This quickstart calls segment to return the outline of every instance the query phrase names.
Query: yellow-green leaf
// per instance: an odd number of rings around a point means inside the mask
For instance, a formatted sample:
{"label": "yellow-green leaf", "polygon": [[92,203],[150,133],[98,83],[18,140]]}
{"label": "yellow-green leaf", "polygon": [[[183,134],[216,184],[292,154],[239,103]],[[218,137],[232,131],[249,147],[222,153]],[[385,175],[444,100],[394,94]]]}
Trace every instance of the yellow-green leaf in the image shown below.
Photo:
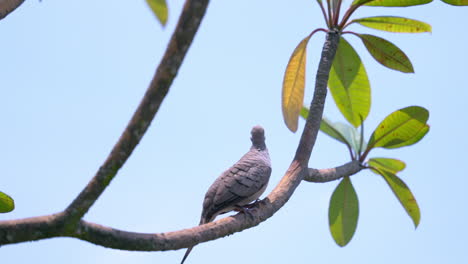
{"label": "yellow-green leaf", "polygon": [[293,132],[296,132],[298,127],[298,119],[303,103],[304,97],[306,62],[306,53],[307,45],[311,35],[305,38],[298,44],[290,58],[284,75],[282,93],[282,107],[283,117],[287,127]]}
{"label": "yellow-green leaf", "polygon": [[390,172],[395,174],[403,170],[406,166],[406,164],[402,161],[397,159],[387,158],[372,158],[368,161],[368,165],[375,168],[380,169],[386,170]]}
{"label": "yellow-green leaf", "polygon": [[410,143],[414,144],[413,139],[422,133],[420,131],[425,128],[429,116],[429,112],[425,108],[417,106],[411,106],[396,111],[387,116],[377,127],[372,134],[368,144],[368,149],[374,148],[376,147],[391,148],[406,146]]}
{"label": "yellow-green leaf", "polygon": [[388,146],[386,148],[390,149],[403,147],[404,146],[409,146],[414,144],[418,142],[429,132],[430,128],[430,126],[426,124],[414,137],[406,141],[402,142],[399,144]]}
{"label": "yellow-green leaf", "polygon": [[0,191],[0,213],[6,213],[11,211],[15,209],[14,201],[11,197],[4,193]]}
{"label": "yellow-green leaf", "polygon": [[356,19],[351,22],[355,22],[367,27],[379,30],[391,32],[406,33],[414,33],[431,32],[431,26],[428,24],[421,21],[411,19],[402,17],[388,16],[377,16],[373,17],[369,17]]}
{"label": "yellow-green leaf", "polygon": [[360,5],[365,4],[371,1],[376,1],[374,0],[354,0],[352,4],[353,5]]}
{"label": "yellow-green leaf", "polygon": [[468,4],[468,0],[441,0],[444,2],[451,5],[458,6],[467,6]]}
{"label": "yellow-green leaf", "polygon": [[367,6],[375,6],[394,7],[402,7],[418,5],[426,4],[432,2],[432,0],[354,0],[353,5],[359,4],[363,4]]}
{"label": "yellow-green leaf", "polygon": [[165,26],[167,22],[168,16],[168,9],[167,5],[166,0],[146,0],[147,3],[151,9],[162,26]]}
{"label": "yellow-green leaf", "polygon": [[385,180],[401,204],[412,220],[416,228],[419,224],[420,220],[420,210],[416,200],[410,189],[408,187],[401,179],[391,172],[386,170],[378,169],[380,170],[374,170],[373,168],[373,172],[382,175]]}
{"label": "yellow-green leaf", "polygon": [[330,72],[328,85],[334,100],[337,106],[343,115],[353,126],[358,127],[364,119],[365,120],[369,112],[371,103],[371,94],[370,85],[364,65],[363,65],[359,56],[351,45],[343,38],[341,38],[339,44]]}
{"label": "yellow-green leaf", "polygon": [[349,177],[344,177],[333,193],[331,197],[329,208],[329,225],[332,236],[337,244],[343,247],[351,240],[356,230],[359,212],[358,198],[353,186]]}
{"label": "yellow-green leaf", "polygon": [[406,54],[397,47],[392,43],[382,38],[371,35],[365,34],[359,34],[359,36],[370,53],[378,62],[387,67],[396,70],[407,73],[413,73],[414,71],[412,64]]}

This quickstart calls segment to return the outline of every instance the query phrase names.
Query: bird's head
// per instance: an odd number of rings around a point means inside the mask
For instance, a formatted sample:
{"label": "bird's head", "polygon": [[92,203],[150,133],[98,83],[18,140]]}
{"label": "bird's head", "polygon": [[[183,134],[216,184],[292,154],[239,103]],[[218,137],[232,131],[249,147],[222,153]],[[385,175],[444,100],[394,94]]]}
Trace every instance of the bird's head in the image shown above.
{"label": "bird's head", "polygon": [[251,131],[251,139],[253,147],[258,148],[256,149],[262,150],[266,148],[265,141],[264,130],[262,126],[256,125],[258,126],[254,126]]}

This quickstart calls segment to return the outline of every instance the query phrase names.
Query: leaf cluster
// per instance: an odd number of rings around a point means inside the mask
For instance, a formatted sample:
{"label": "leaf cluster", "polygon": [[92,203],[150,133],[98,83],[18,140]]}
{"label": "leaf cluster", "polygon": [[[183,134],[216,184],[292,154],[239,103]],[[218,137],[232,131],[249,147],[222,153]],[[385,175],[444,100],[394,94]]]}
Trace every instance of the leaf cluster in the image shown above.
{"label": "leaf cluster", "polygon": [[[407,166],[403,161],[391,158],[367,158],[372,149],[378,148],[393,149],[412,145],[420,141],[429,131],[430,127],[427,123],[429,116],[428,110],[419,106],[411,106],[397,110],[385,117],[373,131],[368,139],[364,139],[364,122],[370,113],[371,101],[371,88],[366,69],[358,53],[343,36],[349,35],[358,37],[372,57],[384,67],[404,73],[414,73],[414,68],[408,56],[392,42],[377,36],[348,31],[347,28],[355,24],[382,31],[397,33],[417,33],[432,32],[430,24],[418,20],[395,16],[375,16],[351,19],[354,12],[363,6],[404,7],[426,4],[433,0],[355,0],[342,15],[340,14],[343,4],[341,0],[316,0],[322,11],[327,27],[314,30],[297,45],[287,65],[284,77],[282,93],[282,111],[286,126],[293,132],[297,131],[299,116],[308,119],[309,109],[303,105],[306,76],[306,64],[307,44],[316,32],[337,32],[341,36],[338,48],[329,74],[328,87],[336,105],[348,123],[334,122],[324,117],[319,130],[345,145],[352,160],[358,160],[362,166],[381,176],[385,181],[417,227],[420,219],[420,212],[417,202],[407,185],[397,175]],[[359,210],[357,195],[349,177],[344,177],[331,196],[329,211],[329,224],[332,236],[338,245],[344,246],[351,240],[357,225]],[[468,5],[468,1],[460,0],[442,0],[446,3],[453,5]]]}

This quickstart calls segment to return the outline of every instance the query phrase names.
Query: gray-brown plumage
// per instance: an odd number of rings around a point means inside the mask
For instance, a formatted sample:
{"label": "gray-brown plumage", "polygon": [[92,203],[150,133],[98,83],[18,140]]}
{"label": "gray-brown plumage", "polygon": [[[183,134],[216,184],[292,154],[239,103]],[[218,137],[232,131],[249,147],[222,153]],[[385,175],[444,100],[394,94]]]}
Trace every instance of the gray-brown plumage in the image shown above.
{"label": "gray-brown plumage", "polygon": [[[258,199],[265,190],[267,186],[271,173],[271,164],[269,154],[265,144],[264,129],[260,126],[253,126],[251,133],[251,137],[252,145],[249,151],[236,163],[230,168],[221,174],[210,187],[205,195],[201,217],[199,225],[213,221],[219,214],[225,213],[244,206]],[[183,264],[193,247],[187,248],[187,250],[181,262]]]}

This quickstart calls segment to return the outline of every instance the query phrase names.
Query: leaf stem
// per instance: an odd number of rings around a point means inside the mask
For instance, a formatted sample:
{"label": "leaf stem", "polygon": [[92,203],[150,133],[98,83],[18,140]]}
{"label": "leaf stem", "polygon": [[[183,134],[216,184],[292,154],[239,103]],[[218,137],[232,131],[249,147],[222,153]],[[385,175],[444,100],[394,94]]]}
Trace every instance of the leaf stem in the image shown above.
{"label": "leaf stem", "polygon": [[345,13],[338,27],[340,30],[343,29],[349,19],[354,12],[360,7],[367,2],[364,3],[355,5],[351,5],[350,7]]}
{"label": "leaf stem", "polygon": [[359,115],[361,120],[361,127],[360,140],[358,152],[358,157],[360,161],[361,158],[361,153],[363,145],[364,139],[364,121],[362,115]]}
{"label": "leaf stem", "polygon": [[328,28],[330,29],[331,27],[330,23],[329,25],[329,20],[326,13],[325,9],[322,2],[321,1],[317,1],[319,5],[323,15]]}
{"label": "leaf stem", "polygon": [[336,10],[335,9],[334,24],[332,25],[337,25],[338,23],[340,13],[342,2],[342,0],[338,0]]}
{"label": "leaf stem", "polygon": [[333,13],[331,9],[331,1],[333,0],[327,0],[328,17],[328,24],[330,29],[332,29],[333,23]]}

